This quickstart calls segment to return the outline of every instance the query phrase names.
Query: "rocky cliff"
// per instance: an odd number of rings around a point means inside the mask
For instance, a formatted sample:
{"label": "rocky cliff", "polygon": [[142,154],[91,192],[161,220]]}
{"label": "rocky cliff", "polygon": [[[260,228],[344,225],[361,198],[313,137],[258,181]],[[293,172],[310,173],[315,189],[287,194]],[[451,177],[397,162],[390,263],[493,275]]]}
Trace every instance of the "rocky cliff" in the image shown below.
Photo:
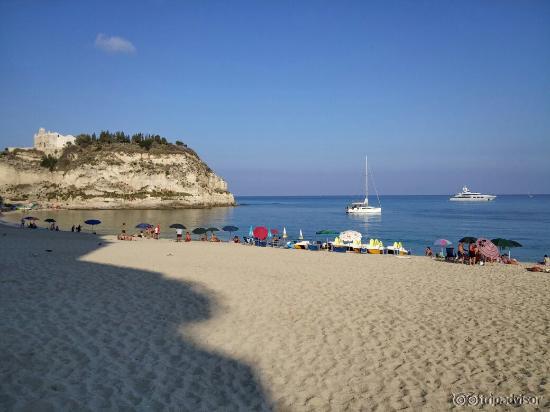
{"label": "rocky cliff", "polygon": [[227,183],[213,172],[192,150],[184,146],[167,145],[155,146],[147,150],[132,144],[92,144],[86,147],[74,146],[65,149],[57,161],[43,163],[44,153],[36,150],[17,150],[12,153],[3,152],[0,158],[0,196],[13,201],[37,202],[41,207],[55,207],[71,209],[152,208],[185,208],[235,205],[234,198],[227,188]]}

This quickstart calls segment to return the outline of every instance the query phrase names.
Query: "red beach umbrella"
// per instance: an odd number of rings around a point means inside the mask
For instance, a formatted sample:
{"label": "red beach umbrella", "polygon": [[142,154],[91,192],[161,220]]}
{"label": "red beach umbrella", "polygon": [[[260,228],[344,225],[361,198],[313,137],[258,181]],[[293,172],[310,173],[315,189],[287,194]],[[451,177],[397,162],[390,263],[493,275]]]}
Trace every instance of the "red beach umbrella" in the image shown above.
{"label": "red beach umbrella", "polygon": [[275,235],[279,233],[280,232],[276,229],[270,229],[272,234]]}
{"label": "red beach umbrella", "polygon": [[268,234],[268,229],[265,227],[261,226],[259,227],[255,227],[253,231],[254,237],[255,237],[261,240],[265,240],[266,239]]}
{"label": "red beach umbrella", "polygon": [[480,254],[485,257],[492,260],[498,260],[500,257],[500,255],[498,247],[488,239],[483,238],[479,238],[476,243],[478,247]]}

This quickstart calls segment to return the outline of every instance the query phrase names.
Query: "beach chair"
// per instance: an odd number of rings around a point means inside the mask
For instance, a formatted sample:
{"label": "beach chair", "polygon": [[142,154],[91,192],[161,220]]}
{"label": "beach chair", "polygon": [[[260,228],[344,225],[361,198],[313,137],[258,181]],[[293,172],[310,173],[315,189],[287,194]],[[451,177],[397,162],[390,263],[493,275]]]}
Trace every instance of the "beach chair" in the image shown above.
{"label": "beach chair", "polygon": [[332,248],[332,252],[342,253],[346,253],[348,249],[348,247],[346,246],[341,246],[333,245]]}
{"label": "beach chair", "polygon": [[446,248],[446,255],[445,260],[449,262],[453,262],[454,263],[458,258],[456,254],[454,253],[454,249],[453,247],[450,247]]}
{"label": "beach chair", "polygon": [[308,247],[307,247],[309,251],[320,251],[321,247],[321,243],[319,242],[314,242],[316,243],[312,243],[308,244]]}

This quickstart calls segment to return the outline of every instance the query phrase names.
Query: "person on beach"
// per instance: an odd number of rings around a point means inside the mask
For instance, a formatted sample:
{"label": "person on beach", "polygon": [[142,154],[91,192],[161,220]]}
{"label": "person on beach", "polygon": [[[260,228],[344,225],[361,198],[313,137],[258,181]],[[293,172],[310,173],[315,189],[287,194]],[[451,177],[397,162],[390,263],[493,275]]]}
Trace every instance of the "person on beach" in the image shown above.
{"label": "person on beach", "polygon": [[190,242],[192,240],[191,237],[190,232],[187,231],[186,234],[185,238],[185,242]]}
{"label": "person on beach", "polygon": [[426,247],[425,252],[425,256],[430,257],[434,256],[433,255],[433,253],[431,247],[427,246],[429,247]]}
{"label": "person on beach", "polygon": [[207,241],[208,239],[206,234],[203,234],[200,239],[202,241]]}
{"label": "person on beach", "polygon": [[158,223],[154,229],[154,238],[158,240],[160,236],[160,226]]}
{"label": "person on beach", "polygon": [[234,236],[233,241],[233,243],[240,243],[240,240],[238,236]]}
{"label": "person on beach", "polygon": [[217,237],[213,231],[211,237],[210,241],[213,242],[218,242],[220,241]]}
{"label": "person on beach", "polygon": [[122,224],[121,232],[124,236],[126,232],[126,224],[124,221]]}
{"label": "person on beach", "polygon": [[25,220],[22,218],[20,222],[21,223],[20,227],[23,228],[25,227]]}
{"label": "person on beach", "polygon": [[464,262],[466,255],[463,242],[459,242],[458,247],[458,259],[461,263],[465,263]]}
{"label": "person on beach", "polygon": [[55,225],[55,231],[59,232],[58,231],[60,230],[58,225]]}
{"label": "person on beach", "polygon": [[182,238],[182,232],[183,232],[181,228],[177,228],[176,231],[176,240],[177,242],[181,242]]}
{"label": "person on beach", "polygon": [[508,255],[507,254],[503,254],[502,256],[501,254],[501,262],[505,264],[512,264],[516,265],[520,263],[516,259],[508,257]]}
{"label": "person on beach", "polygon": [[79,224],[76,229],[76,230],[79,234],[81,231],[81,225]]}
{"label": "person on beach", "polygon": [[469,263],[470,265],[474,265],[476,264],[477,256],[477,247],[474,242],[469,245]]}
{"label": "person on beach", "polygon": [[542,264],[546,266],[550,266],[550,258],[545,253]]}
{"label": "person on beach", "polygon": [[75,232],[75,225],[73,224],[71,228],[71,232]]}

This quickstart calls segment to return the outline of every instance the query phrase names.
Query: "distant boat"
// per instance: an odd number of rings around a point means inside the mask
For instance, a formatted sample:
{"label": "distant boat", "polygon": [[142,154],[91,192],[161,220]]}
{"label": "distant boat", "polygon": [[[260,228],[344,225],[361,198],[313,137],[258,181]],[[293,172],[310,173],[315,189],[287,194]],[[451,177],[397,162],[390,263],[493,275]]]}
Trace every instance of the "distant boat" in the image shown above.
{"label": "distant boat", "polygon": [[471,201],[469,202],[476,201],[492,201],[497,197],[494,195],[482,194],[478,192],[471,192],[467,186],[464,186],[461,193],[459,193],[451,197],[449,200],[454,201]]}
{"label": "distant boat", "polygon": [[346,209],[346,214],[364,214],[362,215],[371,214],[381,214],[382,210],[380,203],[379,197],[375,186],[376,195],[379,203],[378,207],[369,205],[368,196],[368,170],[367,155],[365,158],[365,198],[363,202],[354,202],[348,205]]}

